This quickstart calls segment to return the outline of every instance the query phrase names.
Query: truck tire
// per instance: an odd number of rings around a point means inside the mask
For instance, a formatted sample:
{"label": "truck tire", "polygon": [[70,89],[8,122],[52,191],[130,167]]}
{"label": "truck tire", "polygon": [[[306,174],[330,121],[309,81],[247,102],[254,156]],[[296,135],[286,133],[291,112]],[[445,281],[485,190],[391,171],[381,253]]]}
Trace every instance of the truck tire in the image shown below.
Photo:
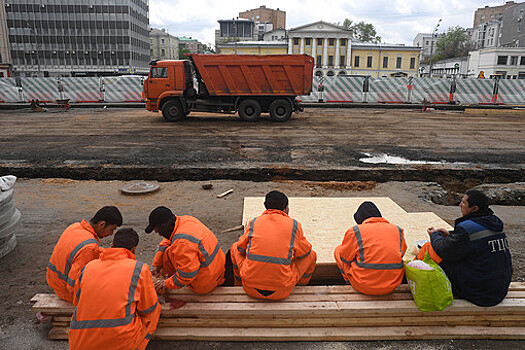
{"label": "truck tire", "polygon": [[272,102],[269,109],[269,112],[271,119],[277,122],[284,122],[288,121],[291,117],[292,113],[292,107],[288,101],[284,99],[279,99]]}
{"label": "truck tire", "polygon": [[261,111],[261,107],[258,101],[251,99],[247,99],[242,101],[239,105],[238,110],[239,116],[242,120],[252,122],[257,121],[260,117]]}
{"label": "truck tire", "polygon": [[162,110],[162,114],[165,119],[166,120],[171,122],[184,120],[186,116],[186,114],[183,109],[181,104],[180,101],[174,100],[170,100],[163,105]]}

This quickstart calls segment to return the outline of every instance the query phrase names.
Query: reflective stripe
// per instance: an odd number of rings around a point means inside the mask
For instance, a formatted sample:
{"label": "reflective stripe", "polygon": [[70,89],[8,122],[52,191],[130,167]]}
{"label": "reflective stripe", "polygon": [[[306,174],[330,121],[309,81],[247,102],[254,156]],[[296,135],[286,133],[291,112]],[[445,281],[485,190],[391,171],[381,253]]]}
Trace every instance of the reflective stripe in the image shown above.
{"label": "reflective stripe", "polygon": [[242,254],[246,254],[246,249],[239,247],[237,247],[238,251],[242,253]]}
{"label": "reflective stripe", "polygon": [[[81,270],[81,272],[79,276],[79,283],[83,282],[82,281],[83,275],[85,269],[85,265]],[[76,294],[77,300],[81,299],[80,298],[80,290],[81,292],[80,286]]]}
{"label": "reflective stripe", "polygon": [[200,240],[195,237],[191,236],[191,235],[179,233],[180,234],[175,234],[173,237],[172,243],[176,240],[180,239],[184,239],[196,244],[200,244]]}
{"label": "reflective stripe", "polygon": [[175,285],[181,288],[185,287],[185,285],[181,283],[178,279],[176,274],[175,273],[172,277],[172,279]]}
{"label": "reflective stripe", "polygon": [[251,245],[251,240],[253,235],[254,225],[255,222],[257,218],[254,218],[250,223],[250,228],[248,236],[248,245],[245,253],[248,253],[250,249]]}
{"label": "reflective stripe", "polygon": [[251,253],[247,253],[247,257],[249,260],[261,262],[270,263],[281,265],[291,265],[292,259],[288,259],[269,256],[260,255]]}
{"label": "reflective stripe", "polygon": [[505,232],[496,232],[489,230],[483,230],[469,235],[469,240],[472,241],[481,239],[489,237],[496,235],[502,234]]}
{"label": "reflective stripe", "polygon": [[201,263],[201,268],[205,267],[204,268],[209,266],[214,260],[220,248],[218,244],[218,242],[212,254],[206,257],[204,262]]}
{"label": "reflective stripe", "polygon": [[122,326],[131,323],[134,317],[135,317],[135,313],[131,314],[131,305],[134,301],[134,294],[136,289],[143,265],[143,262],[137,261],[133,272],[130,284],[128,295],[128,302],[125,308],[125,318],[111,319],[88,320],[77,321],[77,312],[78,308],[75,308],[72,319],[70,325],[70,329],[79,329],[102,328],[110,328]]}
{"label": "reflective stripe", "polygon": [[75,281],[69,277],[69,273],[71,268],[72,263],[76,255],[85,245],[94,243],[98,245],[98,241],[95,239],[88,239],[78,244],[68,256],[64,272],[59,271],[57,267],[50,262],[48,264],[48,268],[53,272],[57,273],[58,277],[64,281],[72,287],[74,287]]}
{"label": "reflective stripe", "polygon": [[310,278],[312,275],[312,273],[307,274],[306,272],[301,278],[302,279]]}
{"label": "reflective stripe", "polygon": [[309,251],[305,254],[301,256],[296,257],[296,259],[300,259],[305,257],[309,255],[311,252],[311,250]]}
{"label": "reflective stripe", "polygon": [[[364,248],[361,234],[358,226],[354,226],[353,230],[357,240],[359,253],[359,261],[357,258],[353,261],[358,267],[367,269],[380,270],[389,270],[400,269],[404,268],[402,260],[400,263],[381,263],[383,264],[375,263],[364,263]],[[397,227],[399,232],[401,244],[400,242],[401,249],[400,250],[402,255],[402,229],[399,227]],[[351,263],[346,260],[341,257],[341,260],[346,263]]]}
{"label": "reflective stripe", "polygon": [[403,239],[403,231],[401,227],[397,226],[399,232],[400,244],[400,253],[402,257],[403,255],[402,245]]}
{"label": "reflective stripe", "polygon": [[340,255],[340,259],[345,263],[350,264],[353,262],[347,260],[341,256]]}
{"label": "reflective stripe", "polygon": [[234,275],[235,279],[237,279],[237,280],[242,282],[242,281],[241,277],[240,277],[236,275]]}
{"label": "reflective stripe", "polygon": [[180,277],[185,278],[192,278],[196,277],[199,272],[199,269],[196,270],[192,272],[186,272],[179,269],[177,269],[177,272]]}
{"label": "reflective stripe", "polygon": [[238,269],[238,265],[237,265],[233,263],[232,264],[232,265],[234,269]]}
{"label": "reflective stripe", "polygon": [[147,336],[146,334],[145,339],[150,340],[152,336],[152,334],[151,333],[147,333]]}
{"label": "reflective stripe", "polygon": [[158,300],[154,305],[149,308],[146,309],[141,311],[139,310],[137,310],[140,315],[146,315],[154,311],[158,305],[158,303],[159,305]]}
{"label": "reflective stripe", "polygon": [[293,220],[293,225],[290,243],[290,246],[288,255],[288,259],[291,259],[293,255],[293,251],[295,239],[298,227],[298,223],[295,219],[291,219]]}
{"label": "reflective stripe", "polygon": [[167,248],[167,246],[158,246],[158,249],[156,249],[160,252],[164,252]]}
{"label": "reflective stripe", "polygon": [[387,263],[383,264],[369,263],[363,263],[356,260],[355,259],[355,264],[359,267],[367,269],[380,270],[387,270],[402,269],[403,267],[403,263]]}

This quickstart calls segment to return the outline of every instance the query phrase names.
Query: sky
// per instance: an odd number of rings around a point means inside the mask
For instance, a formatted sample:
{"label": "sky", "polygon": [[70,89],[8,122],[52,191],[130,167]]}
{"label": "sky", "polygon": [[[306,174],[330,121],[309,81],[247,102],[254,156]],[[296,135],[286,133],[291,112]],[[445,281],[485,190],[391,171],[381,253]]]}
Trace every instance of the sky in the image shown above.
{"label": "sky", "polygon": [[260,0],[256,1],[248,0],[241,1],[221,0],[217,1],[207,0],[150,0],[150,25],[155,28],[165,28],[173,36],[187,36],[198,39],[202,42],[214,44],[215,30],[219,28],[217,20],[237,17],[239,12],[257,8],[264,4],[267,8],[286,10],[286,30],[321,20],[331,23],[342,22],[348,17],[355,22],[364,21],[374,25],[383,42],[411,45],[417,33],[431,33],[440,19],[443,19],[437,31],[444,32],[450,27],[461,26],[465,28],[472,27],[474,11],[486,5],[495,6],[504,4],[505,0],[497,1],[463,0],[326,0],[288,0],[284,1]]}

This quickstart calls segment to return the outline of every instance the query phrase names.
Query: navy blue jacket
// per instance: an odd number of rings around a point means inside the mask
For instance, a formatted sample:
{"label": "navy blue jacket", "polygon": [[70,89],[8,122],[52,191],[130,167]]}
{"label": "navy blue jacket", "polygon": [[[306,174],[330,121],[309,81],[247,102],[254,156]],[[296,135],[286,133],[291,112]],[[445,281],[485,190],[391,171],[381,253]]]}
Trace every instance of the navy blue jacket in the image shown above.
{"label": "navy blue jacket", "polygon": [[431,244],[435,251],[443,260],[440,264],[451,281],[453,292],[456,297],[466,299],[479,306],[492,306],[501,302],[506,295],[512,276],[512,265],[507,238],[503,230],[503,222],[493,214],[492,210],[487,208],[467,215],[456,220],[454,229],[448,237],[439,232],[431,233]]}

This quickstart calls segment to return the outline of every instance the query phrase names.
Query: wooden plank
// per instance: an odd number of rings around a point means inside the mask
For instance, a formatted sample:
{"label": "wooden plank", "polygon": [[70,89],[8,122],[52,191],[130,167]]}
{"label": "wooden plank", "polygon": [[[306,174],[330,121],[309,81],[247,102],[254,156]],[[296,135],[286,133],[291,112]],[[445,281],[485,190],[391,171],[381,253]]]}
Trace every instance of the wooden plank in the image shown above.
{"label": "wooden plank", "polygon": [[[393,327],[333,327],[325,328],[311,327],[303,328],[299,331],[295,328],[223,328],[159,327],[153,335],[153,340],[183,340],[206,341],[364,341],[387,340],[422,340],[445,339],[507,339],[520,340],[525,339],[525,327],[495,327],[473,326],[395,326]],[[49,333],[49,338],[56,340],[67,340],[68,328],[64,327],[53,327]]]}
{"label": "wooden plank", "polygon": [[[439,315],[425,315],[421,316],[411,316],[403,317],[399,316],[383,317],[337,317],[333,318],[329,317],[313,318],[208,318],[204,317],[188,318],[161,318],[159,321],[159,327],[217,327],[264,328],[284,328],[293,327],[297,328],[306,327],[354,327],[358,326],[362,327],[395,326],[401,325],[410,326],[429,325],[440,326],[446,325],[450,326],[471,325],[477,326],[510,327],[525,326],[525,317],[522,315],[469,315],[461,316]],[[69,319],[65,321],[52,321],[51,326],[68,327],[70,323]]]}

